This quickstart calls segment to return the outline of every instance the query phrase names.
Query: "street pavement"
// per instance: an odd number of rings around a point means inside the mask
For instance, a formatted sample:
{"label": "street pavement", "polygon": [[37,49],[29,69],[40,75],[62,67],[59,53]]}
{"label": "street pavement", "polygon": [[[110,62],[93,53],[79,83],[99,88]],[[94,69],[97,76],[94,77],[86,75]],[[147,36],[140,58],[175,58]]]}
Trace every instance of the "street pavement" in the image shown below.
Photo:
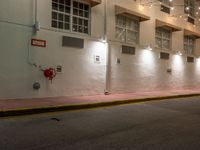
{"label": "street pavement", "polygon": [[160,101],[153,101],[131,104],[85,110],[80,110],[63,112],[51,113],[13,117],[0,118],[0,150],[196,150],[200,149],[200,97],[197,97],[173,99]]}

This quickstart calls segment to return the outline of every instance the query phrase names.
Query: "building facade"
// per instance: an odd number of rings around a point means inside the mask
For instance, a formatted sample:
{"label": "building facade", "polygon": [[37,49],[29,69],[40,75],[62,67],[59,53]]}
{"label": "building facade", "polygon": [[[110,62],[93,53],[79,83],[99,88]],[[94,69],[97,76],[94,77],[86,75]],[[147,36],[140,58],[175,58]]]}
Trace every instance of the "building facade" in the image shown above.
{"label": "building facade", "polygon": [[[0,5],[0,48],[1,52],[0,59],[0,81],[1,85],[0,90],[0,99],[29,98],[66,96],[93,95],[107,93],[123,93],[139,91],[151,91],[156,90],[198,88],[200,83],[200,62],[199,58],[200,54],[200,4],[198,0],[160,0],[156,1],[146,0],[14,0],[1,0]],[[55,69],[56,73],[51,79],[44,76],[44,71],[50,68]]]}

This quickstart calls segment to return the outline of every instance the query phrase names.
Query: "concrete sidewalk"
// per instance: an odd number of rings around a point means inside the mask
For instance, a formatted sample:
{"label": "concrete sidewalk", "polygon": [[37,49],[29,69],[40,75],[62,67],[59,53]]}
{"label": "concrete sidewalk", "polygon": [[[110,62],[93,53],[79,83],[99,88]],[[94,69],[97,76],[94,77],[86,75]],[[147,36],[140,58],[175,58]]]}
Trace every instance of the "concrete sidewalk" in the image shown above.
{"label": "concrete sidewalk", "polygon": [[142,102],[153,100],[159,100],[171,98],[187,97],[196,96],[200,96],[200,88],[198,89],[183,89],[155,91],[140,92],[130,93],[119,94],[101,95],[87,96],[65,97],[42,98],[28,99],[20,99],[4,100],[0,100],[0,117],[13,116],[31,114],[59,111],[68,110],[86,109],[90,108],[107,106],[125,104],[129,103]]}

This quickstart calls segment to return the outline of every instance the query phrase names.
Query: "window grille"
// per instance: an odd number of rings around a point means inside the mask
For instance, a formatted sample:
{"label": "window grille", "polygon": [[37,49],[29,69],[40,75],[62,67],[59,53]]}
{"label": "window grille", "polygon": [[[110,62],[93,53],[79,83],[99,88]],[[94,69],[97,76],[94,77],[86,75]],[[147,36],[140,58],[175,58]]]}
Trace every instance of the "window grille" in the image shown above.
{"label": "window grille", "polygon": [[90,26],[89,28],[90,22],[90,6],[89,4],[73,0],[52,0],[52,22],[51,26],[54,28],[56,28],[66,30],[73,32],[83,33],[85,34],[89,34]]}
{"label": "window grille", "polygon": [[163,28],[156,28],[156,47],[159,48],[167,50],[170,50],[171,48],[171,33],[172,35],[171,31]]}
{"label": "window grille", "polygon": [[129,43],[133,43],[137,44],[139,40],[139,22],[138,18],[130,18],[126,16],[121,15],[117,15],[116,18],[116,39],[123,42]]}

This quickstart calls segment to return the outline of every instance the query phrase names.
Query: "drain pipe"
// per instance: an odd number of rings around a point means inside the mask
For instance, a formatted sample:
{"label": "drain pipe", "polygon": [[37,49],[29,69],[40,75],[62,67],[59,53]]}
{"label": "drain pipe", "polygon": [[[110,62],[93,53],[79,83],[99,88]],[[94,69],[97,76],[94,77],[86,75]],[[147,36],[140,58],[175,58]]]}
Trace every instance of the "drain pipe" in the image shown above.
{"label": "drain pipe", "polygon": [[36,0],[34,0],[33,4],[34,10],[33,8],[34,14],[34,19],[33,32],[31,36],[30,35],[30,39],[28,39],[28,57],[27,55],[28,59],[27,57],[28,64],[33,65],[31,66],[37,67],[37,65],[35,61],[34,63],[31,59],[31,40],[33,36],[33,34],[34,34],[38,33],[36,32],[40,30],[40,25],[38,21],[37,4],[39,2]]}
{"label": "drain pipe", "polygon": [[33,1],[35,2],[34,6],[35,10],[35,24],[37,21],[37,0]]}
{"label": "drain pipe", "polygon": [[35,25],[34,23],[35,32],[39,31],[40,29],[40,24],[38,20],[38,9],[37,11],[38,7],[38,0],[35,0],[35,5],[34,3],[35,7]]}
{"label": "drain pipe", "polygon": [[111,59],[110,57],[111,53],[110,55],[110,49],[107,36],[107,0],[105,0],[104,3],[104,33],[103,40],[105,45],[106,57],[106,67],[105,82],[105,86],[104,93],[105,95],[109,95],[110,93],[110,77],[111,67],[110,62],[111,64],[110,59]]}

